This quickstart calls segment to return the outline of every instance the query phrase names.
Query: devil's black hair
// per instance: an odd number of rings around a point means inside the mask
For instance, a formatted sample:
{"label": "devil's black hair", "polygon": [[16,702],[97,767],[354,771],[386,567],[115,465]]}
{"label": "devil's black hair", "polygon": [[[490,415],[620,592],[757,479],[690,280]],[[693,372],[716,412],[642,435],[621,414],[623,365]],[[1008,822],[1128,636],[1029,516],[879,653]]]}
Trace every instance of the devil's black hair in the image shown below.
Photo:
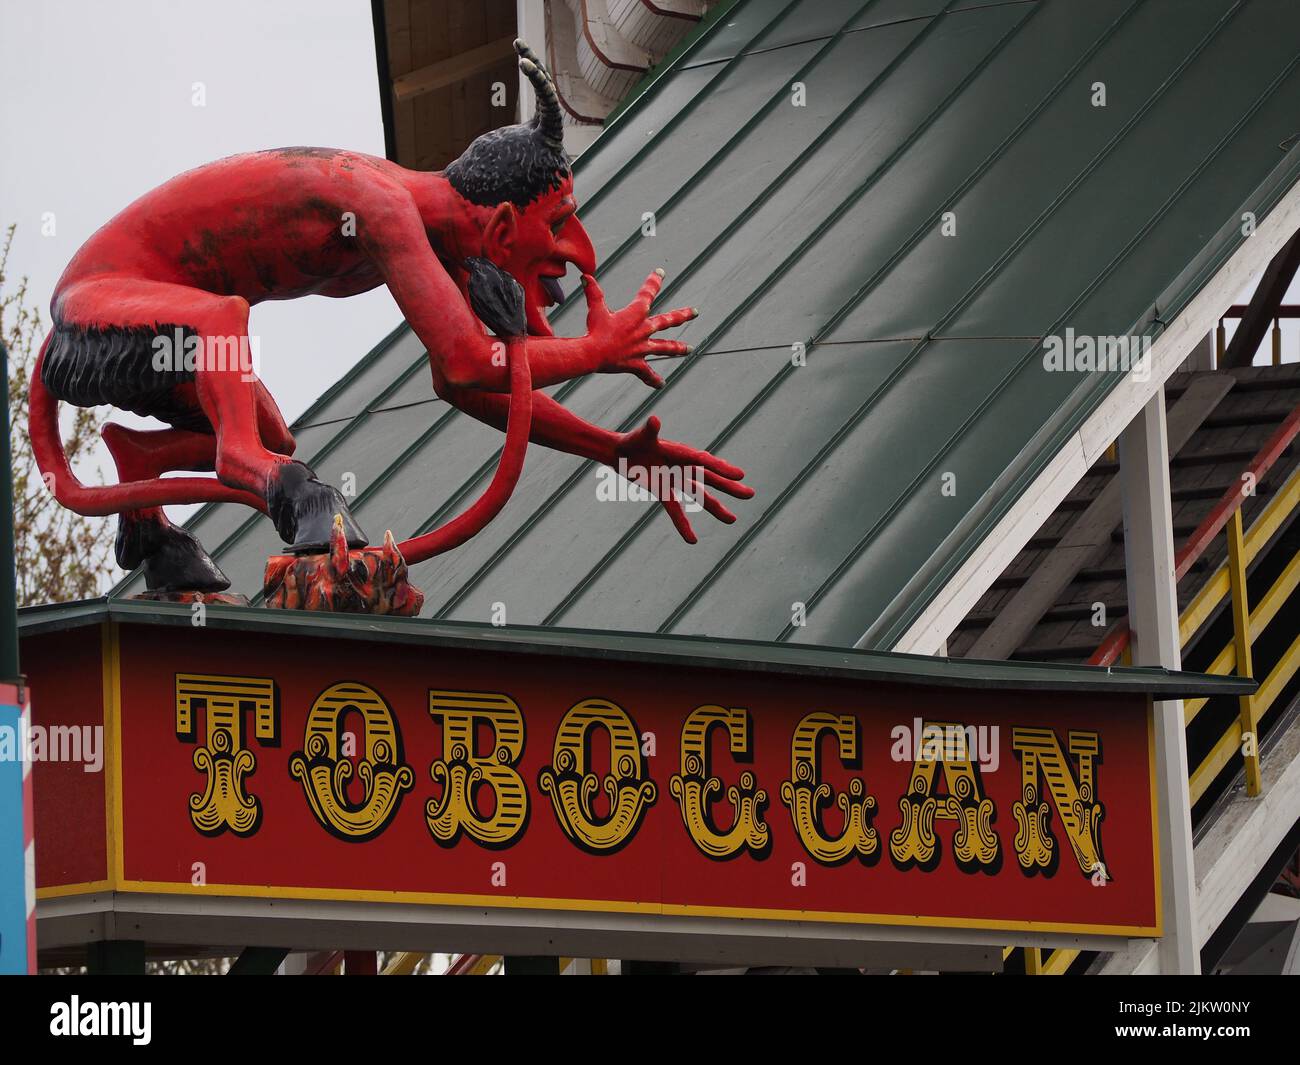
{"label": "devil's black hair", "polygon": [[521,39],[514,42],[520,69],[531,83],[537,98],[537,110],[531,122],[499,128],[477,137],[443,173],[458,193],[477,205],[491,206],[508,201],[521,208],[557,187],[571,173],[569,161],[563,147],[563,122],[557,93],[550,76],[537,58]]}

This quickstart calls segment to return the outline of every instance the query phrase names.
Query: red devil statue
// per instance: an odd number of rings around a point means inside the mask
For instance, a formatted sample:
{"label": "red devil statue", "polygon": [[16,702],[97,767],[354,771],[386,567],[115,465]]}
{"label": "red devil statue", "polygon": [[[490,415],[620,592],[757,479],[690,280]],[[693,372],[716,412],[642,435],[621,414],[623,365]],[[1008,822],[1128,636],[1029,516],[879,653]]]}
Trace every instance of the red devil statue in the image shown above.
{"label": "red devil statue", "polygon": [[[122,567],[142,565],[147,586],[153,593],[222,591],[230,584],[191,533],[169,523],[161,506],[211,501],[239,502],[266,512],[293,555],[330,549],[336,515],[349,550],[368,543],[340,492],[292,457],[296,446],[281,413],[247,361],[249,310],[257,302],[312,294],[345,297],[386,284],[429,355],[433,387],[440,398],[508,434],[499,470],[483,499],[443,528],[399,546],[408,563],[464,543],[500,510],[516,481],[528,440],[616,467],[675,471],[676,478],[651,477],[651,484],[680,483],[719,521],[735,521],[712,491],[749,498],[742,470],[702,450],[661,438],[656,417],[630,433],[611,432],[579,419],[539,389],[591,373],[631,373],[653,388],[662,384],[646,356],[685,356],[686,344],[654,335],[692,319],[694,308],[651,313],[663,271],[653,272],[630,305],[611,312],[594,277],[595,253],[577,212],[556,92],[548,74],[523,42],[516,42],[520,68],[536,90],[538,110],[532,121],[483,134],[441,173],[413,172],[382,159],[340,150],[291,148],[235,156],[182,174],[137,200],[93,235],[73,258],[53,293],[51,328],[31,377],[31,433],[37,461],[60,504],[87,515],[120,514],[115,556]],[[159,419],[169,427],[148,431],[107,424],[102,433],[120,476],[118,485],[84,486],[70,469],[58,432],[58,400],[84,406],[107,404]],[[580,272],[587,306],[587,334],[572,338],[553,336],[545,311],[562,297],[559,281],[571,263]],[[658,497],[683,539],[695,541],[680,498],[670,490]],[[215,471],[217,478],[160,476],[168,471]],[[517,300],[506,299],[503,277],[517,286]],[[477,301],[472,283],[475,269],[483,272]]]}

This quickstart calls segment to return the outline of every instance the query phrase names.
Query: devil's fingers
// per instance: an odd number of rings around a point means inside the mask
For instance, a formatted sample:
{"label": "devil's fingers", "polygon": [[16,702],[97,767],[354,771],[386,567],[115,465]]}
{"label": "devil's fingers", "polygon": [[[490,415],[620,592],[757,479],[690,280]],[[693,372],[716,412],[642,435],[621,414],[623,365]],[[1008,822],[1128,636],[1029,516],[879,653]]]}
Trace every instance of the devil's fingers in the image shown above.
{"label": "devil's fingers", "polygon": [[664,273],[663,269],[656,269],[649,276],[638,292],[634,302],[643,303],[647,310],[658,294],[663,283]]}
{"label": "devil's fingers", "polygon": [[703,469],[706,484],[740,498],[749,498],[755,493],[751,487],[740,483],[745,475],[744,470],[708,452],[678,442],[665,440],[657,442],[665,461],[677,466]]}
{"label": "devil's fingers", "polygon": [[669,497],[661,500],[663,506],[677,531],[687,543],[694,544],[698,541],[693,530],[681,504],[675,497]]}
{"label": "devil's fingers", "polygon": [[603,292],[592,274],[583,274],[582,279],[588,311],[588,324],[590,329],[594,322],[607,317],[609,313]]}
{"label": "devil's fingers", "polygon": [[741,483],[744,475],[739,469],[719,460],[714,459],[713,461],[734,471],[734,474],[722,475],[705,466],[703,472],[705,484],[712,488],[726,493],[736,498],[745,499],[751,498],[754,494],[754,490],[751,486]]}
{"label": "devil's fingers", "polygon": [[730,524],[736,521],[736,515],[723,505],[717,498],[707,491],[702,491],[697,484],[694,490],[702,505],[704,510],[723,523]]}
{"label": "devil's fingers", "polygon": [[650,334],[681,325],[697,317],[698,312],[696,308],[680,308],[652,316],[647,319],[647,324]]}
{"label": "devil's fingers", "polygon": [[676,341],[652,339],[645,342],[643,350],[645,354],[679,357],[690,353],[691,349],[689,345],[680,341]]}
{"label": "devil's fingers", "polygon": [[652,370],[644,359],[638,359],[625,364],[625,369],[635,375],[644,383],[653,388],[657,389],[663,386],[664,380],[659,374]]}

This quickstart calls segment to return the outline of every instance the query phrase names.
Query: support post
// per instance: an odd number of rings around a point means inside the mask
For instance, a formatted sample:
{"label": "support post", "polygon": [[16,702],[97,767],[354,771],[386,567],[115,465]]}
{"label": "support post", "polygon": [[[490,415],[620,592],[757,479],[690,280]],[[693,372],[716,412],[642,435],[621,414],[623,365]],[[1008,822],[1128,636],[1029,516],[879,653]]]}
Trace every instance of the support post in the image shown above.
{"label": "support post", "polygon": [[344,951],[344,975],[368,975],[372,976],[378,974],[378,956],[376,951]]}
{"label": "support post", "polygon": [[621,975],[676,975],[680,973],[680,967],[678,963],[672,962],[633,960],[621,960]]}
{"label": "support post", "polygon": [[289,948],[245,947],[228,969],[227,975],[274,975],[290,953]]}
{"label": "support post", "polygon": [[560,960],[558,956],[516,956],[506,955],[504,959],[504,975],[560,975]]}
{"label": "support post", "polygon": [[[34,874],[35,854],[33,837],[31,760],[10,758],[0,761],[0,974],[35,973],[36,965]],[[29,697],[20,669],[17,621],[11,461],[8,416],[7,350],[0,341],[0,481],[0,725],[12,734],[25,735],[30,721]]]}
{"label": "support post", "polygon": [[[1233,513],[1228,525],[1227,534],[1229,552],[1228,563],[1236,665],[1235,672],[1239,677],[1253,677],[1252,646],[1242,513],[1239,507]],[[1258,796],[1262,789],[1259,752],[1259,740],[1257,736],[1253,695],[1239,697],[1239,710],[1248,796]]]}
{"label": "support post", "polygon": [[87,948],[87,975],[144,975],[146,971],[146,959],[145,942],[136,940],[104,940],[91,942]]}
{"label": "support post", "polygon": [[[1161,666],[1175,670],[1182,667],[1172,534],[1171,501],[1164,392],[1162,387],[1147,403],[1120,436],[1120,473],[1123,495],[1127,588],[1133,664]],[[1196,933],[1195,888],[1185,726],[1182,701],[1154,702],[1162,924],[1163,932],[1158,951],[1161,972],[1193,975],[1199,972],[1199,952]]]}

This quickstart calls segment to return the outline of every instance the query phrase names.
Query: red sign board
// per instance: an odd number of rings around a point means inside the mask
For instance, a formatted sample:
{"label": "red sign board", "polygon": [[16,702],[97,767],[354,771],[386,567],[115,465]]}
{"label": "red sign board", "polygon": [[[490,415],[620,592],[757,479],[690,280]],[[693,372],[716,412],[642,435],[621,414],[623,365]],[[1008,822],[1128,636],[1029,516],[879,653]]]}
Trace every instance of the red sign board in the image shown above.
{"label": "red sign board", "polygon": [[[104,684],[108,747],[103,880],[124,891],[382,901],[1148,936],[1159,934],[1150,710],[1147,697],[928,687],[591,658],[478,651],[275,634],[127,625],[106,630]],[[51,830],[39,853],[42,895],[68,893],[85,867],[88,840]],[[38,766],[38,827],[60,804],[58,778],[42,793]],[[68,773],[63,788],[86,785]]]}

